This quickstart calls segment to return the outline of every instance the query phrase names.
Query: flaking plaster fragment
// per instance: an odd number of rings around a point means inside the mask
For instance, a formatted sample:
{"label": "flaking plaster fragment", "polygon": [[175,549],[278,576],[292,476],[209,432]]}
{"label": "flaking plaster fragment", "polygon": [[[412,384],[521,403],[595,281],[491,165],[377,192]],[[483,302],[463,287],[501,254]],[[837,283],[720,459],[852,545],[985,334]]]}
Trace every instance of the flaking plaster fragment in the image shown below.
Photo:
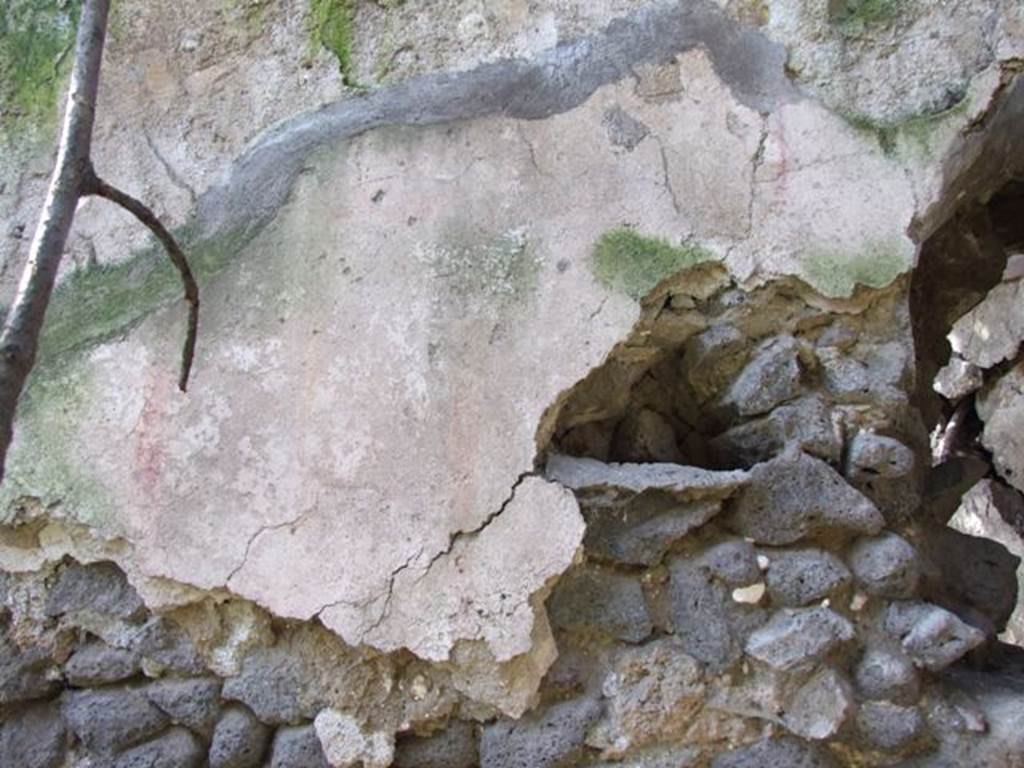
{"label": "flaking plaster fragment", "polygon": [[[406,568],[397,574],[383,616],[357,640],[385,652],[406,648],[422,658],[435,661],[447,661],[456,642],[463,640],[483,640],[498,662],[504,662],[529,651],[536,612],[529,599],[570,566],[580,545],[585,527],[573,494],[559,486],[535,477],[526,477],[502,512],[478,532],[456,538],[451,548],[426,565]],[[350,630],[346,625],[352,614],[345,605],[327,607],[320,615],[325,625],[344,635]]]}
{"label": "flaking plaster fragment", "polygon": [[529,651],[507,662],[498,663],[484,641],[461,641],[452,648],[450,661],[442,666],[449,674],[452,687],[468,699],[462,704],[464,714],[479,720],[489,719],[497,713],[513,718],[519,718],[537,703],[541,680],[559,655],[546,613],[543,609],[546,590],[542,590],[530,601],[536,614],[531,638],[532,644]]}

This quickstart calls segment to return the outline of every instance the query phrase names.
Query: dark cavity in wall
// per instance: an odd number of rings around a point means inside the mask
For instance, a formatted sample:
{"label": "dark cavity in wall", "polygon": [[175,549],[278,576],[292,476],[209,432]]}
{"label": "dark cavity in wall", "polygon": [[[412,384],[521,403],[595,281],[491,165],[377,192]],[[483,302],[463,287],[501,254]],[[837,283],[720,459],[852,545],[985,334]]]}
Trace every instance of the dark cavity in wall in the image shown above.
{"label": "dark cavity in wall", "polygon": [[[933,558],[949,575],[943,579],[936,571],[927,584],[935,599],[1008,643],[995,643],[975,662],[1003,670],[1024,668],[1024,616],[1019,610],[1024,582],[1019,556],[1024,555],[1024,497],[1018,468],[1023,457],[1013,435],[1024,429],[1024,417],[1019,404],[999,393],[1013,388],[1024,364],[1024,314],[1021,303],[1024,272],[1024,176],[990,177],[988,186],[967,174],[970,183],[959,185],[968,190],[948,219],[923,242],[910,290],[917,372],[914,401],[931,436],[931,468],[926,478],[922,516],[937,527],[927,541]],[[1024,148],[1017,141],[1016,156],[1024,158]]]}
{"label": "dark cavity in wall", "polygon": [[[1024,178],[1008,180],[987,199],[973,199],[965,204],[922,245],[917,268],[913,275],[910,297],[917,365],[915,403],[930,430],[945,428],[959,405],[960,398],[944,398],[932,388],[936,375],[949,361],[953,351],[947,337],[956,322],[986,297],[1002,280],[1010,253],[1024,252]],[[969,405],[959,417],[958,433],[949,437],[957,443],[949,449],[957,451],[983,451],[975,440],[979,425],[973,413],[973,407]]]}

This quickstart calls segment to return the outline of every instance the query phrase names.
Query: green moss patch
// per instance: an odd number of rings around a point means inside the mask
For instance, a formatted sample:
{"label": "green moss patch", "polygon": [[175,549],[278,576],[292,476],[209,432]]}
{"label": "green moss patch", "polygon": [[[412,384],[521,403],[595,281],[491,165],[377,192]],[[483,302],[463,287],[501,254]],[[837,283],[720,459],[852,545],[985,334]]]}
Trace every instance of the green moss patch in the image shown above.
{"label": "green moss patch", "polygon": [[88,447],[82,444],[79,435],[88,403],[93,395],[92,383],[85,365],[70,365],[59,367],[36,366],[19,406],[15,424],[16,446],[8,458],[4,482],[0,489],[0,521],[7,522],[23,497],[39,497],[44,505],[60,504],[76,521],[95,526],[107,526],[112,522],[111,515],[115,508],[110,494],[84,457],[88,455]]}
{"label": "green moss patch", "polygon": [[640,300],[658,285],[662,280],[694,265],[715,258],[711,253],[700,247],[691,245],[674,246],[661,239],[643,236],[628,228],[619,228],[604,234],[598,241],[592,254],[591,265],[592,272],[601,283],[610,289],[622,292],[636,300]]}
{"label": "green moss patch", "polygon": [[831,20],[842,34],[855,36],[868,30],[886,26],[898,19],[911,4],[911,0],[833,0],[830,10]]}
{"label": "green moss patch", "polygon": [[310,11],[311,34],[314,46],[321,46],[331,52],[337,60],[344,84],[353,85],[351,74],[354,27],[353,15],[354,11],[352,0],[311,0]]}
{"label": "green moss patch", "polygon": [[60,2],[56,0],[4,0],[0,5],[0,137],[5,145],[25,139],[49,140],[53,137],[57,123],[58,93],[65,78],[70,71],[73,58],[73,46],[80,8],[80,1]]}
{"label": "green moss patch", "polygon": [[[47,313],[40,344],[40,361],[46,361],[82,347],[114,337],[129,329],[154,311],[179,300],[184,313],[183,291],[179,276],[161,247],[155,245],[124,263],[80,269],[63,281],[55,293]],[[199,285],[201,299],[203,285],[224,268],[253,235],[235,232],[195,243],[188,228],[183,228],[176,233]]]}
{"label": "green moss patch", "polygon": [[882,288],[890,284],[911,266],[898,247],[880,243],[868,247],[857,254],[834,252],[817,252],[804,259],[803,278],[823,295],[837,298],[851,296],[858,285],[874,288]]}

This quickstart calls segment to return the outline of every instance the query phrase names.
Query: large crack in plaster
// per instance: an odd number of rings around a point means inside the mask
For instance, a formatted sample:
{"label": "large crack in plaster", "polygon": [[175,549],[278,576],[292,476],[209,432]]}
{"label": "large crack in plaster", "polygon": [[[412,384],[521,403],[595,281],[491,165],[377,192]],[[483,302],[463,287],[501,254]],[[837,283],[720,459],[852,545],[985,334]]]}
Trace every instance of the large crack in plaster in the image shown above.
{"label": "large crack in plaster", "polygon": [[[450,532],[447,546],[433,554],[427,563],[418,569],[420,573],[413,583],[418,583],[423,580],[438,561],[450,555],[457,542],[479,536],[505,511],[515,498],[516,492],[526,478],[537,476],[535,472],[526,472],[521,474],[511,488],[510,493],[497,510],[491,513],[478,525],[471,529]],[[379,615],[361,634],[365,636],[377,630],[389,614],[396,582],[399,576],[411,568],[423,555],[425,548],[421,548],[390,573],[386,586],[380,593],[357,603],[343,600],[327,603],[314,613],[319,619],[325,611],[340,605],[354,605],[360,607],[365,607],[383,599],[383,605]]]}
{"label": "large crack in plaster", "polygon": [[196,204],[198,196],[194,188],[189,184],[183,178],[165,156],[153,139],[148,130],[143,129],[143,137],[147,145],[155,158],[163,169],[167,177],[173,185],[186,194],[193,206]]}
{"label": "large crack in plaster", "polygon": [[[576,559],[584,528],[575,499],[563,488],[530,472],[520,476],[506,502],[474,529],[451,534],[448,545],[420,566],[412,557],[392,572],[386,588],[371,603],[381,603],[380,613],[353,636],[345,636],[352,624],[348,606],[340,602],[327,606],[318,613],[325,625],[342,633],[347,642],[365,644],[386,652],[406,648],[431,661],[446,661],[457,642],[484,640],[497,662],[507,662],[532,650],[538,597]],[[424,603],[434,606],[425,611]]]}
{"label": "large crack in plaster", "polygon": [[663,142],[661,138],[657,136],[652,136],[658,145],[661,161],[663,180],[662,182],[666,192],[671,200],[673,208],[677,214],[682,214],[682,207],[678,196],[672,184],[668,156]]}
{"label": "large crack in plaster", "polygon": [[750,191],[747,206],[746,220],[748,233],[752,233],[754,226],[754,211],[757,195],[756,181],[765,157],[765,150],[770,134],[767,115],[762,115],[757,147],[751,162],[750,181]]}
{"label": "large crack in plaster", "polygon": [[232,582],[247,564],[251,550],[259,538],[270,532],[299,525],[318,507],[315,502],[311,509],[307,509],[291,519],[278,523],[262,526],[250,536],[246,544],[242,558],[237,565],[233,568],[225,579],[225,584],[230,587]]}

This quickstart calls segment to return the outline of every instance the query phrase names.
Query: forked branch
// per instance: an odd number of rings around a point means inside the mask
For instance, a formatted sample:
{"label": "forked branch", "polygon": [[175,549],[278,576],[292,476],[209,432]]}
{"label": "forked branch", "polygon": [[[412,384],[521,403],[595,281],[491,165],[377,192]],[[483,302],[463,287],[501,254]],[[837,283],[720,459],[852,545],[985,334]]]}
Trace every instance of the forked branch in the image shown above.
{"label": "forked branch", "polygon": [[94,194],[112,200],[133,214],[153,232],[165,247],[185,286],[185,297],[190,306],[187,335],[178,387],[185,391],[192,364],[196,339],[199,300],[197,286],[184,255],[172,236],[145,205],[97,178],[91,164],[91,144],[100,69],[110,4],[110,0],[83,0],[75,46],[75,56],[55,166],[44,206],[14,300],[0,332],[0,483],[3,479],[7,453],[12,440],[15,411],[29,374],[35,363],[41,330],[77,205],[83,196]]}
{"label": "forked branch", "polygon": [[184,297],[189,305],[188,324],[186,338],[183,348],[181,366],[179,377],[179,388],[182,392],[186,391],[194,356],[198,324],[199,298],[198,287],[185,256],[175,239],[148,207],[140,201],[99,178],[90,167],[83,185],[83,195],[94,195],[109,200],[122,207],[148,228],[164,247],[170,260],[179,273],[184,289]]}

